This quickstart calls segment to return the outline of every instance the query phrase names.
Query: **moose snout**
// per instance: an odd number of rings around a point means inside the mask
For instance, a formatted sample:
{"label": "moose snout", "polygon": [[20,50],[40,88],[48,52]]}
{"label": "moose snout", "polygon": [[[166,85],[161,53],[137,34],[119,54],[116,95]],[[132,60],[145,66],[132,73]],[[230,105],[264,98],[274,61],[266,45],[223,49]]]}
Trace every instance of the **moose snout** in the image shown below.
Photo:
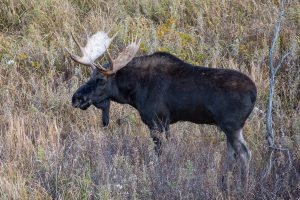
{"label": "moose snout", "polygon": [[75,93],[72,98],[72,105],[74,108],[78,108],[80,105],[83,100],[84,102],[84,97],[82,95]]}

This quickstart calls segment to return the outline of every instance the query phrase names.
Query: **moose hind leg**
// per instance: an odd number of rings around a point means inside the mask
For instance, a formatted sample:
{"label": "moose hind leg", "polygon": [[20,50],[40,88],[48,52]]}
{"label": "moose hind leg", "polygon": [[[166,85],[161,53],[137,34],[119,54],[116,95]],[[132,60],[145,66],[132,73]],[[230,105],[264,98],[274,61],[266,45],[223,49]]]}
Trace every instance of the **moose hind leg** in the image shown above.
{"label": "moose hind leg", "polygon": [[155,151],[158,156],[160,156],[162,153],[162,138],[163,140],[161,133],[165,132],[166,138],[167,140],[169,137],[169,120],[166,119],[162,120],[158,118],[157,118],[151,122],[148,126],[150,130],[150,134],[152,138],[155,145]]}
{"label": "moose hind leg", "polygon": [[234,150],[236,154],[237,158],[240,162],[241,182],[243,190],[244,189],[246,189],[248,184],[249,166],[251,157],[251,153],[249,149],[247,147],[243,136],[243,132],[242,129],[240,129],[231,133],[233,134],[231,135],[227,135],[228,139],[228,141]]}
{"label": "moose hind leg", "polygon": [[234,167],[236,163],[236,153],[234,149],[230,143],[231,142],[227,141],[227,155],[226,159],[225,166],[224,174],[222,178],[222,188],[227,194],[228,196],[229,192],[229,186],[231,181],[229,179],[229,174],[233,172]]}
{"label": "moose hind leg", "polygon": [[249,176],[249,171],[251,156],[251,151],[247,148],[246,143],[243,136],[243,131],[241,130],[243,129],[239,130],[239,136],[240,152],[241,166],[241,175],[242,183],[245,189],[246,187],[247,189]]}

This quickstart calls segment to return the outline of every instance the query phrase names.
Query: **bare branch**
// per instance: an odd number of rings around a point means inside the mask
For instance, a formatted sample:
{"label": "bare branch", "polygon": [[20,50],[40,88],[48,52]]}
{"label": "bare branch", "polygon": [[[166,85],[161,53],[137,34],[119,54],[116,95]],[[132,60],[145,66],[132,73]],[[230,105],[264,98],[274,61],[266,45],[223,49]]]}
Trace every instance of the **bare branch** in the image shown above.
{"label": "bare branch", "polygon": [[283,56],[278,64],[274,68],[273,56],[275,49],[275,47],[279,36],[282,20],[283,22],[284,12],[285,0],[282,0],[281,5],[278,22],[276,23],[275,30],[270,49],[269,54],[269,93],[267,105],[266,122],[266,137],[268,144],[267,163],[262,173],[260,183],[262,190],[263,188],[263,181],[268,175],[271,171],[273,165],[276,160],[273,159],[274,155],[274,152],[277,151],[286,152],[286,155],[288,158],[289,165],[287,169],[289,171],[292,166],[292,160],[290,152],[288,148],[283,148],[280,146],[275,145],[272,124],[272,108],[273,98],[275,87],[275,77],[278,70],[279,70],[283,63],[290,54],[290,52],[288,52]]}
{"label": "bare branch", "polygon": [[287,52],[281,59],[281,60],[275,68],[274,71],[275,69],[275,76],[277,72],[282,65],[285,60],[291,53],[292,52]]}
{"label": "bare branch", "polygon": [[[274,68],[273,65],[273,56],[275,48],[279,35],[281,26],[281,22],[283,21],[284,11],[283,4],[279,15],[279,19],[275,28],[275,31],[274,36],[272,40],[271,47],[269,53],[269,57],[270,61],[269,66],[271,70]],[[282,4],[284,3],[283,1]]]}
{"label": "bare branch", "polygon": [[272,168],[273,162],[272,163],[273,159],[272,160],[274,151],[270,151],[269,154],[268,163],[264,170],[263,175],[261,177],[261,182],[265,179],[270,172]]}
{"label": "bare branch", "polygon": [[275,152],[278,151],[282,152],[286,152],[288,159],[289,164],[287,170],[286,168],[286,172],[290,170],[293,166],[292,164],[292,160],[290,152],[291,151],[287,148],[283,148],[279,146],[273,145],[272,147],[268,147],[269,149],[267,159],[267,164],[263,171],[260,180],[260,184],[262,188],[263,180],[270,174],[273,164],[274,166],[273,157]]}
{"label": "bare branch", "polygon": [[266,136],[268,143],[268,144],[271,148],[274,144],[274,136],[272,126],[272,108],[273,98],[275,83],[275,77],[276,73],[278,70],[282,65],[282,64],[289,54],[290,53],[285,54],[282,58],[278,65],[275,68],[274,65],[273,60],[273,56],[275,49],[276,44],[279,36],[281,25],[284,15],[285,11],[284,8],[285,4],[285,0],[282,0],[280,9],[278,22],[276,24],[275,28],[274,37],[273,37],[269,53],[269,74],[270,79],[269,92],[268,103],[267,107],[266,120],[266,127],[267,131]]}

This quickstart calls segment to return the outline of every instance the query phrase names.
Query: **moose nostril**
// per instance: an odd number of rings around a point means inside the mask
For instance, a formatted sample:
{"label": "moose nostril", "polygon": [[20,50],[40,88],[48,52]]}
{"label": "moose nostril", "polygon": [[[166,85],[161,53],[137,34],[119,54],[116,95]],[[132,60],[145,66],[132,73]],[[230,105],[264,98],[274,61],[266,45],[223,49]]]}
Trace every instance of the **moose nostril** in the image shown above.
{"label": "moose nostril", "polygon": [[72,98],[72,104],[74,108],[75,106],[75,108],[79,106],[81,102],[83,97],[81,96],[83,95],[74,94]]}

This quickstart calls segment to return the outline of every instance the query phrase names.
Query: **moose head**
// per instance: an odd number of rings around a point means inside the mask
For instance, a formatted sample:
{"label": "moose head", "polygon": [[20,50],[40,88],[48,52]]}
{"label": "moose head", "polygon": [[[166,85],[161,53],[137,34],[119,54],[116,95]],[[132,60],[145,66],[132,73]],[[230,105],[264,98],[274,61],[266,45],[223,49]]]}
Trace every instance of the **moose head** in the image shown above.
{"label": "moose head", "polygon": [[[112,59],[107,49],[117,34],[110,38],[106,32],[98,32],[87,39],[86,46],[82,47],[72,33],[73,38],[80,50],[82,55],[81,57],[73,54],[67,49],[66,49],[72,59],[76,62],[83,65],[91,67],[91,76],[87,82],[77,89],[72,98],[72,106],[79,109],[86,110],[89,106],[93,105],[99,109],[103,109],[103,102],[108,101],[109,95],[113,89],[111,85],[111,79],[115,73],[124,67],[133,59],[137,52],[139,48],[140,40],[132,39],[132,42],[120,53],[116,59]],[[109,64],[105,66],[94,63],[106,52],[107,52]]]}

